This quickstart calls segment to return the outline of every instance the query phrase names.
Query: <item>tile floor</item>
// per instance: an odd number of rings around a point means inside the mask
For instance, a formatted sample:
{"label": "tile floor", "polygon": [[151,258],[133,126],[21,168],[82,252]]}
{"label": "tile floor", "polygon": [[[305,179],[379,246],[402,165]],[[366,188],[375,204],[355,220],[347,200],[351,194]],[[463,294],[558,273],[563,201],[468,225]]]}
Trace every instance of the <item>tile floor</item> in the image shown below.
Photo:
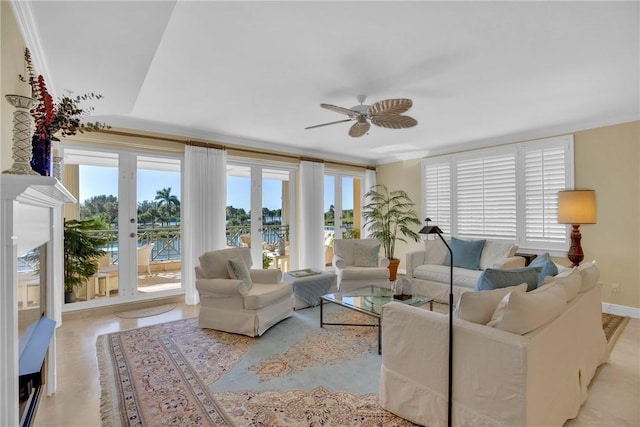
{"label": "tile floor", "polygon": [[[112,314],[102,314],[66,320],[57,332],[58,358],[58,392],[52,397],[43,397],[35,421],[35,427],[49,426],[80,427],[100,426],[100,387],[96,353],[96,338],[102,334],[196,316],[199,307],[178,304],[176,308],[164,314],[140,319],[121,319]],[[588,397],[577,418],[566,422],[565,427],[590,426],[609,427],[640,426],[640,319],[632,319],[626,327],[613,350],[609,362],[603,365],[590,387]]]}

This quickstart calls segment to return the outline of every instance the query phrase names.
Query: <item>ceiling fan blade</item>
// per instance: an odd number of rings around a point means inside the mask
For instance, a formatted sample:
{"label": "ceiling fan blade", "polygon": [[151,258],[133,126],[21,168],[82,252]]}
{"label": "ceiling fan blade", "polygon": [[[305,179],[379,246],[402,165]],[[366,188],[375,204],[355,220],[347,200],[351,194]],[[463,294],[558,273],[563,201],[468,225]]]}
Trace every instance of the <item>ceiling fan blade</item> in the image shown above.
{"label": "ceiling fan blade", "polygon": [[362,121],[359,120],[359,121],[354,124],[350,129],[348,134],[352,137],[359,137],[367,133],[370,128],[370,124],[366,120]]}
{"label": "ceiling fan blade", "polygon": [[370,106],[368,111],[372,116],[381,115],[394,116],[399,115],[412,107],[412,100],[405,98],[400,98],[396,99],[388,99],[377,102]]}
{"label": "ceiling fan blade", "polygon": [[356,117],[360,115],[361,114],[357,111],[337,106],[329,104],[320,104],[321,107],[332,111],[347,115],[351,117]]}
{"label": "ceiling fan blade", "polygon": [[326,123],[317,125],[310,126],[305,128],[306,129],[311,129],[325,126],[351,121],[354,119],[342,119],[344,120],[340,120]]}
{"label": "ceiling fan blade", "polygon": [[374,125],[386,128],[397,129],[405,128],[409,128],[417,125],[418,122],[413,118],[409,116],[399,115],[393,115],[389,116],[377,116],[372,118],[371,121]]}

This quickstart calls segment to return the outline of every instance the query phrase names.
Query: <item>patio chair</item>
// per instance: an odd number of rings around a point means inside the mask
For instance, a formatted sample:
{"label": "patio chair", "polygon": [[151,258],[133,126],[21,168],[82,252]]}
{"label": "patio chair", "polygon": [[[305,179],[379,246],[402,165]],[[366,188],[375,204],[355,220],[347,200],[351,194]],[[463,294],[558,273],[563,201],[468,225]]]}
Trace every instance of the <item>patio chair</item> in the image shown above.
{"label": "patio chair", "polygon": [[137,250],[137,261],[138,271],[143,270],[147,272],[147,274],[151,274],[150,264],[151,258],[151,252],[153,248],[154,244],[152,243],[147,245],[139,247]]}

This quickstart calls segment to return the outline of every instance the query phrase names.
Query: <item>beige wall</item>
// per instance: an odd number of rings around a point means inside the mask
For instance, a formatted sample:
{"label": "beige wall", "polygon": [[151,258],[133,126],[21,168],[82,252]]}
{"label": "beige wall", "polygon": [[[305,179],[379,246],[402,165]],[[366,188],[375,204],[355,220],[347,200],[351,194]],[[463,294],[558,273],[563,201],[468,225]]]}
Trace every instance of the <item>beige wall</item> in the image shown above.
{"label": "beige wall", "polygon": [[[604,284],[603,291],[603,300],[611,303],[640,308],[640,121],[582,131],[574,133],[575,167],[575,188],[580,189],[595,189],[597,202],[597,224],[581,226],[582,244],[586,260],[597,259],[601,272],[601,280]],[[416,203],[416,210],[420,214],[421,201],[420,188],[420,159],[383,165],[378,168],[377,183],[385,184],[391,189],[405,189]],[[405,267],[406,245],[399,243],[395,256],[401,259],[401,268]],[[612,293],[612,283],[619,283],[619,292]]]}
{"label": "beige wall", "polygon": [[4,96],[11,93],[16,93],[18,82],[18,74],[25,74],[24,65],[24,52],[25,44],[18,28],[9,1],[0,1],[0,93],[1,97],[0,102],[0,171],[6,170],[12,166],[12,123],[14,108],[5,100]]}

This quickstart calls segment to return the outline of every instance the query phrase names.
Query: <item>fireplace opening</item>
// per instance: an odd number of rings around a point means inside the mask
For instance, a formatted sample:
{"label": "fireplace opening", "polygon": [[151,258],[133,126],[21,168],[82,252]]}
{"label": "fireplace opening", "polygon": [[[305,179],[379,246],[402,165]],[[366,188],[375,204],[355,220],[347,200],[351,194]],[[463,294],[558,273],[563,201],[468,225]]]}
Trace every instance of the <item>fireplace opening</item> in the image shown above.
{"label": "fireplace opening", "polygon": [[18,299],[19,365],[19,387],[18,391],[20,426],[29,426],[33,423],[46,378],[46,357],[51,338],[55,329],[55,322],[46,316],[46,290],[47,264],[46,243],[29,251],[18,258],[18,287],[17,291]]}

